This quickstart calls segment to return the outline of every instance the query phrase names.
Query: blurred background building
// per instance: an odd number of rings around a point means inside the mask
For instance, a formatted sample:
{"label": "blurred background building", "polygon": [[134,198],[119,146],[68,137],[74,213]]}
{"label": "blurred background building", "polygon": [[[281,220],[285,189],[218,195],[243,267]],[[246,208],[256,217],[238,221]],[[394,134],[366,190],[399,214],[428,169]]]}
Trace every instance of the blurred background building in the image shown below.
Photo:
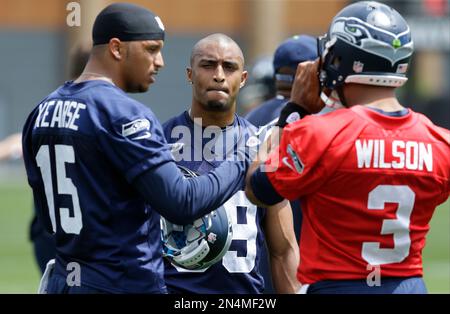
{"label": "blurred background building", "polygon": [[[164,121],[190,104],[190,90],[185,77],[185,69],[188,64],[191,46],[201,37],[211,32],[223,32],[235,39],[242,46],[246,59],[247,67],[252,75],[251,66],[264,56],[271,56],[277,45],[288,36],[301,33],[319,35],[325,32],[332,17],[350,1],[337,0],[190,0],[136,0],[131,2],[148,7],[159,15],[165,24],[167,35],[163,51],[166,66],[160,74],[157,82],[147,93],[134,96],[151,107],[160,120]],[[0,0],[0,45],[1,49],[0,68],[0,139],[10,133],[20,131],[28,112],[44,97],[64,81],[70,78],[69,55],[77,46],[89,42],[92,24],[98,12],[113,0],[81,0],[77,1],[55,0]],[[449,127],[450,34],[449,0],[387,0],[386,2],[400,11],[410,21],[417,50],[414,56],[414,66],[410,69],[411,79],[401,93],[404,103],[414,109],[428,114],[438,124]],[[248,90],[244,90],[239,109],[242,113],[259,101],[257,93],[262,89],[250,85]],[[80,25],[70,27],[71,13],[80,5]],[[249,85],[259,79],[251,75]]]}

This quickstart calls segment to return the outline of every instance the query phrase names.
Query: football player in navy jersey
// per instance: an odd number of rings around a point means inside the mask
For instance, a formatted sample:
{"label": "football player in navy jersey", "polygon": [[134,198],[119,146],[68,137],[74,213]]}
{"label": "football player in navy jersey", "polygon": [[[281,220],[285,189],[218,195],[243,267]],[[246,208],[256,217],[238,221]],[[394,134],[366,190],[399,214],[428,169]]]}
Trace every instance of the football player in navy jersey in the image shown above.
{"label": "football player in navy jersey", "polygon": [[[220,166],[226,156],[235,150],[239,150],[239,146],[256,147],[258,140],[255,134],[256,128],[243,118],[236,114],[236,98],[240,88],[244,86],[248,74],[244,69],[244,59],[241,49],[232,39],[223,34],[212,34],[200,40],[193,48],[190,61],[190,66],[187,70],[188,81],[192,84],[192,104],[190,109],[171,119],[163,125],[166,138],[169,143],[176,143],[174,157],[178,164],[201,174],[206,173]],[[292,215],[289,203],[285,201],[266,209],[256,207],[246,198],[242,186],[240,190],[227,200],[224,206],[232,222],[233,236],[230,248],[220,261],[206,269],[192,271],[175,266],[165,258],[165,280],[170,293],[262,293],[264,289],[264,279],[261,270],[261,261],[265,248],[266,239],[270,256],[274,286],[279,293],[295,293],[299,285],[295,277],[298,249],[292,225]]]}
{"label": "football player in navy jersey", "polygon": [[276,93],[275,97],[269,99],[247,114],[245,118],[257,127],[263,126],[278,118],[282,109],[284,104],[289,100],[291,93],[292,86],[298,64],[305,61],[313,61],[318,57],[316,45],[316,38],[308,35],[297,35],[284,40],[277,48],[273,57],[273,64],[275,81]]}
{"label": "football player in navy jersey", "polygon": [[[97,16],[93,29],[93,49],[85,69],[78,79],[66,83],[46,97],[29,115],[23,130],[23,154],[29,182],[32,189],[38,215],[48,230],[54,233],[56,244],[56,262],[52,273],[48,278],[48,285],[42,290],[51,293],[166,293],[160,236],[160,214],[179,224],[185,224],[204,215],[219,206],[242,188],[247,159],[234,156],[209,173],[186,181],[174,161],[159,122],[149,108],[127,96],[125,92],[145,92],[164,64],[161,52],[164,41],[164,27],[160,19],[149,10],[132,4],[116,3],[107,7]],[[239,157],[246,157],[245,152],[239,152]]]}
{"label": "football player in navy jersey", "polygon": [[[34,256],[40,271],[43,274],[46,268],[46,264],[52,259],[54,259],[56,250],[54,237],[45,228],[42,222],[38,218],[34,209],[33,210],[33,217],[30,225],[29,236],[33,246]],[[89,58],[91,47],[90,42],[83,42],[77,44],[71,53],[69,59],[70,66],[69,75],[71,79],[75,79],[79,77],[83,71],[86,64]],[[20,140],[21,142],[21,135]]]}

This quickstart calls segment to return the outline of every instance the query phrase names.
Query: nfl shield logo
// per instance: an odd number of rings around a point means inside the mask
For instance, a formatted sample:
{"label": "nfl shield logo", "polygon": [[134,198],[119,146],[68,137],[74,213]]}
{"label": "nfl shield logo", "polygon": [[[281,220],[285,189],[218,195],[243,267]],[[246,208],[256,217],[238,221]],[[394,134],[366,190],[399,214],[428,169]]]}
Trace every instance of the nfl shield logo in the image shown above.
{"label": "nfl shield logo", "polygon": [[406,73],[408,68],[408,64],[406,63],[402,64],[399,64],[397,68],[396,73],[403,74],[405,74]]}
{"label": "nfl shield logo", "polygon": [[214,243],[217,239],[217,235],[216,234],[211,232],[212,233],[209,233],[207,237],[207,241],[214,244]]}
{"label": "nfl shield logo", "polygon": [[363,71],[364,64],[359,61],[355,61],[353,65],[353,70],[355,73],[359,73]]}

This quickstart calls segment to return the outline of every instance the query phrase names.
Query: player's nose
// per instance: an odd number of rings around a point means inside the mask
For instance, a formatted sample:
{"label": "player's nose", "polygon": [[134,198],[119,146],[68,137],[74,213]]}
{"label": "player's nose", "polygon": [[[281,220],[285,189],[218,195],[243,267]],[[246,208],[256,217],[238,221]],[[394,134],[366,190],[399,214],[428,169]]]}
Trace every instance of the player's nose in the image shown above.
{"label": "player's nose", "polygon": [[165,63],[164,65],[164,60],[161,52],[159,52],[156,56],[154,60],[154,65],[156,68],[160,68],[164,67]]}
{"label": "player's nose", "polygon": [[225,73],[222,66],[220,65],[218,65],[215,70],[214,75],[214,81],[218,82],[219,83],[223,82],[225,79]]}

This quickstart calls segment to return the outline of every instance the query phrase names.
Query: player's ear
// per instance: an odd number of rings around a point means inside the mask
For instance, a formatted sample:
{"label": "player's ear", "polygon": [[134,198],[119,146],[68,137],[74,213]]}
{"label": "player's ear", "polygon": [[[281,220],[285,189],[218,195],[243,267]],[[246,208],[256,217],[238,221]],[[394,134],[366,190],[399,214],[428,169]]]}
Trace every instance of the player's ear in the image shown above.
{"label": "player's ear", "polygon": [[247,71],[243,71],[241,75],[241,79],[240,88],[244,87],[246,83],[248,77],[248,73]]}
{"label": "player's ear", "polygon": [[188,67],[187,66],[186,71],[187,79],[190,84],[192,84],[193,80],[192,82],[192,68]]}
{"label": "player's ear", "polygon": [[124,51],[125,47],[123,47],[122,42],[117,38],[113,38],[109,41],[108,46],[109,50],[111,54],[115,60],[121,60],[124,54]]}

